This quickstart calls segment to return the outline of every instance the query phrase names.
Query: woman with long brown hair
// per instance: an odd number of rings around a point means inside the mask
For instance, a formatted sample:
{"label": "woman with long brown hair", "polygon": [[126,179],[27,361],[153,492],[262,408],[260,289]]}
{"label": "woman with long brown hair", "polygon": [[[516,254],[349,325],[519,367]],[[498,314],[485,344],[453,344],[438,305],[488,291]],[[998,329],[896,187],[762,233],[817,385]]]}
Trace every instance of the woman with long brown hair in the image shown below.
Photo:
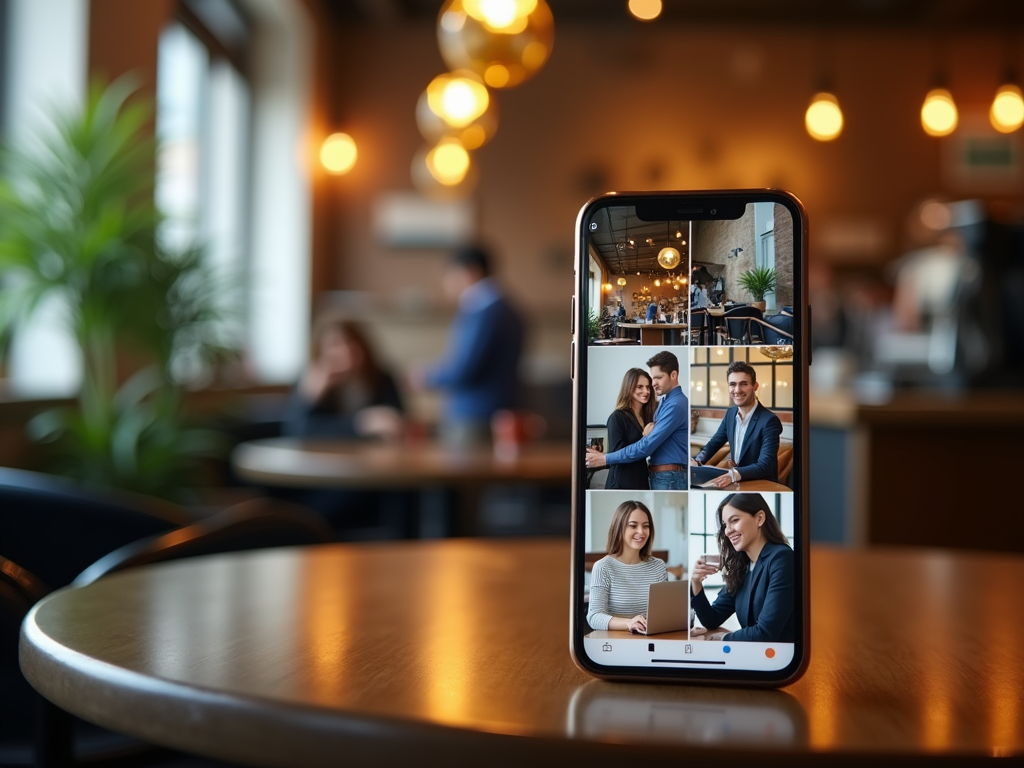
{"label": "woman with long brown hair", "polygon": [[[645,427],[653,421],[656,406],[650,374],[639,368],[631,368],[624,374],[616,404],[616,408],[607,420],[608,442],[604,451],[609,452],[621,449],[638,441],[643,437]],[[649,490],[650,486],[646,458],[634,462],[611,465],[604,488],[611,489]]]}
{"label": "woman with long brown hair", "polygon": [[[735,493],[724,498],[716,512],[718,527],[717,540],[722,566],[706,563],[704,556],[698,558],[691,574],[691,606],[704,626],[713,630],[735,613],[742,629],[721,635],[722,640],[772,642],[793,642],[795,637],[794,572],[794,553],[767,501],[758,493]],[[721,571],[726,584],[711,605],[703,589],[704,579]]]}
{"label": "woman with long brown hair", "polygon": [[595,563],[592,572],[587,621],[594,630],[622,630],[646,632],[648,588],[651,583],[668,581],[665,562],[651,555],[655,534],[653,517],[647,506],[637,500],[628,500],[618,506],[613,515],[608,534],[607,554]]}

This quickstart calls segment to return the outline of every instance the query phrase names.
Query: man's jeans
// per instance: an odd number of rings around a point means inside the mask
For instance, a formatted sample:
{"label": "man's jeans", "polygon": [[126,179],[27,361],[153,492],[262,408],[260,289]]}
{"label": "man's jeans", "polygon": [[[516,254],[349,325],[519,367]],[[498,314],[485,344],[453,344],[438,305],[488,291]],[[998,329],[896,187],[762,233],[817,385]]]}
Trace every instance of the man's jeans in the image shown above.
{"label": "man's jeans", "polygon": [[684,469],[656,472],[651,472],[649,475],[651,490],[687,490],[687,471]]}

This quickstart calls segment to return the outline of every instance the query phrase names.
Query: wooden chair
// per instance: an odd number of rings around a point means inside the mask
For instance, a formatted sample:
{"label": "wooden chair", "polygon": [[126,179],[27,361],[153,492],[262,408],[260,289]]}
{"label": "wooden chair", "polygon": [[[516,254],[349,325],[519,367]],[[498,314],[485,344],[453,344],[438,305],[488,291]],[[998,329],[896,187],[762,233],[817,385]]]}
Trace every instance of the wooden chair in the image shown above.
{"label": "wooden chair", "polygon": [[779,482],[788,486],[788,479],[792,469],[793,461],[793,445],[780,443],[777,455],[778,457],[778,468]]}

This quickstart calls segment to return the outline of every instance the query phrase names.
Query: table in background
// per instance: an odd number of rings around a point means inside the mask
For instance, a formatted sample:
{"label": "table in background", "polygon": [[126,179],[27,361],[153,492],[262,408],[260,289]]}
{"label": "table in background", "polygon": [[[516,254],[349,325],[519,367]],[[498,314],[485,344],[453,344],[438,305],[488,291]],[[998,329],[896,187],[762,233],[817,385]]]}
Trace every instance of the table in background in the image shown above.
{"label": "table in background", "polygon": [[280,437],[244,442],[235,448],[231,460],[238,475],[251,483],[278,487],[436,490],[442,488],[454,488],[458,491],[455,531],[431,530],[445,527],[437,521],[421,520],[421,527],[428,533],[472,533],[481,489],[489,485],[569,485],[571,481],[571,444],[567,442],[528,442],[513,454],[500,454],[490,447],[462,450],[448,448],[435,441],[369,442]]}
{"label": "table in background", "polygon": [[640,344],[646,346],[671,346],[684,344],[688,341],[683,337],[689,325],[681,323],[635,323],[619,322],[617,326],[619,329],[638,330],[640,335]]}
{"label": "table in background", "polygon": [[847,764],[880,756],[1024,756],[1024,604],[1016,594],[1024,578],[1024,558],[1008,555],[904,549],[849,551],[816,547],[812,553],[811,663],[806,676],[783,692],[595,682],[574,667],[567,652],[569,546],[561,540],[459,540],[328,546],[221,555],[140,568],[107,577],[85,588],[59,591],[39,603],[22,626],[21,664],[30,682],[61,707],[105,726],[172,747],[239,762],[293,768],[347,764],[418,764],[422,759],[505,766],[573,759],[589,766],[655,760],[743,761],[745,765],[819,764],[823,755],[846,756]]}

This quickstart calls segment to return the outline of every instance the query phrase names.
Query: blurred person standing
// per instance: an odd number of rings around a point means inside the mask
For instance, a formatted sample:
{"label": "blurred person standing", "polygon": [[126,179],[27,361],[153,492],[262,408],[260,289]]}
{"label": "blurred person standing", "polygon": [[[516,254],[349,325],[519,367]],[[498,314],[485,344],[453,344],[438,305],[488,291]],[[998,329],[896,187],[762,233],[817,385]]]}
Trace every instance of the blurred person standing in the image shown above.
{"label": "blurred person standing", "polygon": [[520,316],[508,301],[492,276],[491,259],[487,251],[477,245],[455,251],[443,280],[445,292],[459,304],[450,329],[447,347],[442,359],[434,365],[410,373],[410,384],[417,389],[427,388],[444,390],[448,395],[438,431],[442,442],[453,447],[466,447],[489,442],[492,417],[496,411],[515,408],[519,405],[520,387],[518,371],[524,339],[524,327]]}

